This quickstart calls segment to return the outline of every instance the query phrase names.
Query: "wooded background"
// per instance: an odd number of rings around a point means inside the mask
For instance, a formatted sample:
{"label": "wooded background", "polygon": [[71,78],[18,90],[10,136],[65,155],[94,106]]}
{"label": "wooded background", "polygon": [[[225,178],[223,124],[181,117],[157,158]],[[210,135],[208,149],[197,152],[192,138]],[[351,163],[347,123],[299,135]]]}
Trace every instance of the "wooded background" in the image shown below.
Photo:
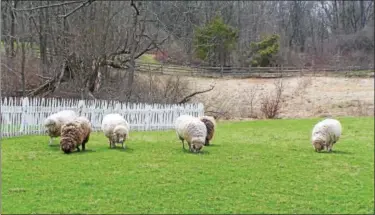
{"label": "wooded background", "polygon": [[[96,98],[135,102],[171,103],[188,102],[191,91],[178,76],[172,76],[163,81],[156,75],[139,75],[136,66],[143,56],[154,54],[158,62],[165,65],[184,66],[208,66],[231,67],[263,66],[272,67],[313,67],[336,66],[342,68],[356,66],[365,67],[374,64],[374,1],[368,1],[148,1],[102,1],[88,0],[66,1],[9,1],[1,1],[1,47],[2,91],[4,96],[49,96],[88,99]],[[121,78],[113,78],[110,73],[123,71],[125,75]]]}

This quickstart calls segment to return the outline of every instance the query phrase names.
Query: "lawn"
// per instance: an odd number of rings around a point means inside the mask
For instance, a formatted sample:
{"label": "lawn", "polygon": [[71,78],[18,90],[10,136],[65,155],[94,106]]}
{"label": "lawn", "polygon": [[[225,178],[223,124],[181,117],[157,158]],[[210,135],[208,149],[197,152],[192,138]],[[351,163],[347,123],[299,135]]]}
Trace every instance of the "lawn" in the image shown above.
{"label": "lawn", "polygon": [[205,147],[201,154],[192,154],[183,151],[174,131],[154,132],[131,132],[127,150],[109,149],[107,141],[101,133],[93,134],[87,146],[88,151],[80,153],[64,154],[56,147],[48,147],[48,136],[33,136],[5,139],[2,143],[2,214],[59,213],[87,213],[91,214],[136,213],[213,214],[248,213],[312,213],[317,214],[328,213],[355,214],[374,213],[374,118],[340,118],[344,129],[342,138],[334,147],[332,153],[315,153],[309,141],[311,129],[320,119],[272,120],[241,122],[219,122],[212,146]]}

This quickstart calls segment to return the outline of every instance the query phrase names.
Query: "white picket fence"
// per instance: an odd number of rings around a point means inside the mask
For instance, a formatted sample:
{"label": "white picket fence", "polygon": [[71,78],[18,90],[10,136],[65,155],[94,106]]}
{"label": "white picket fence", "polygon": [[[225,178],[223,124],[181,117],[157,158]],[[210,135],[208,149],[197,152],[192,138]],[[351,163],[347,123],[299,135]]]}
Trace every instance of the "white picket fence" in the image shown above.
{"label": "white picket fence", "polygon": [[176,118],[181,115],[186,114],[194,116],[200,116],[204,115],[204,107],[202,103],[194,104],[156,104],[134,103],[123,103],[115,101],[99,100],[85,100],[69,99],[47,98],[4,98],[1,103],[0,126],[3,137],[12,137],[26,135],[46,134],[46,131],[43,125],[43,121],[50,115],[62,110],[74,110],[80,115],[86,116],[91,122],[94,131],[100,131],[101,123],[103,116],[109,113],[119,113],[129,122],[131,131],[163,130],[173,129]]}

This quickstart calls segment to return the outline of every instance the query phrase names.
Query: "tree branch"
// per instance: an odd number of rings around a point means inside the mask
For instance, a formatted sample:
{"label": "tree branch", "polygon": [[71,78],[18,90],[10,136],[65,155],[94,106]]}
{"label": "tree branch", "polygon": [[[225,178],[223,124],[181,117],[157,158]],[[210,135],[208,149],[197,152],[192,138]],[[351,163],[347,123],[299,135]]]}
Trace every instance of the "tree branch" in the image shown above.
{"label": "tree branch", "polygon": [[134,2],[135,1],[131,0],[131,5],[135,10],[137,15],[140,15],[140,13],[138,9],[134,3]]}
{"label": "tree branch", "polygon": [[[103,62],[103,65],[111,66],[111,67],[119,69],[125,69],[130,68],[127,66],[123,64],[125,64],[131,60],[128,58],[121,61],[121,63],[115,63],[112,59],[116,56],[123,54],[130,54],[130,52],[131,51],[123,49],[125,50],[122,50],[109,54],[107,58],[112,60],[107,60]],[[144,36],[151,40],[151,41],[147,48],[145,48],[145,49],[134,56],[134,59],[137,59],[147,52],[150,51],[151,51],[156,48],[156,49],[160,50],[159,46],[165,42],[168,38],[168,36],[161,41],[162,42],[157,43],[153,40],[147,35],[141,35]]]}
{"label": "tree branch", "polygon": [[115,61],[106,60],[108,61],[104,61],[101,65],[102,66],[107,65],[105,66],[109,66],[116,69],[126,69],[130,68],[126,65],[124,65],[117,63],[113,62]]}
{"label": "tree branch", "polygon": [[210,88],[202,91],[198,91],[191,94],[185,97],[179,102],[178,103],[178,104],[182,104],[187,102],[191,100],[191,98],[199,94],[205,93],[210,91],[214,89],[215,85],[214,83]]}
{"label": "tree branch", "polygon": [[89,5],[95,1],[96,0],[88,0],[84,2],[80,5],[68,13],[64,15],[59,15],[60,18],[66,18],[71,15],[75,12],[81,8]]}
{"label": "tree branch", "polygon": [[17,12],[22,11],[29,11],[41,9],[46,8],[53,7],[57,7],[70,4],[75,4],[83,2],[82,0],[80,1],[71,1],[55,4],[51,5],[37,6],[39,7],[27,8],[20,9],[12,8],[12,9]]}

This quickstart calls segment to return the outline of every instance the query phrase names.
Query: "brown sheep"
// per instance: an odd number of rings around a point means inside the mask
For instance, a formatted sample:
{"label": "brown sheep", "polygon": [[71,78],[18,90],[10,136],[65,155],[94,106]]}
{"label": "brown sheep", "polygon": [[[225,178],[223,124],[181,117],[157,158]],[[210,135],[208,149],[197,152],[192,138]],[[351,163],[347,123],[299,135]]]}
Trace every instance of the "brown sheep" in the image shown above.
{"label": "brown sheep", "polygon": [[64,125],[63,126],[61,130],[61,136],[60,145],[61,149],[64,153],[68,154],[74,150],[76,148],[78,152],[80,151],[79,146],[82,145],[82,149],[84,152],[85,148],[85,144],[88,142],[90,134],[92,130],[91,128],[91,124],[88,119],[82,116],[81,117],[77,117],[73,122],[70,122]]}
{"label": "brown sheep", "polygon": [[205,146],[207,146],[211,144],[209,143],[212,139],[214,135],[216,126],[216,123],[214,118],[210,116],[203,116],[199,119],[205,124],[207,129],[207,133],[205,142]]}

